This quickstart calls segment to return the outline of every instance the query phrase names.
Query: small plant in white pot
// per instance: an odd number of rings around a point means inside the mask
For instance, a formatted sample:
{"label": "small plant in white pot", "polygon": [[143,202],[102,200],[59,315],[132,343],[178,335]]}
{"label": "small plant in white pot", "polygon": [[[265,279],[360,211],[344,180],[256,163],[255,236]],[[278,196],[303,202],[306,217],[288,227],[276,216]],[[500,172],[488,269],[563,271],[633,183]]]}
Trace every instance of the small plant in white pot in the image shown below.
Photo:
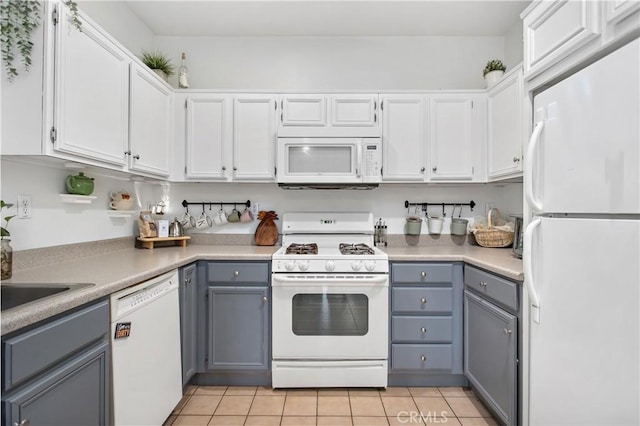
{"label": "small plant in white pot", "polygon": [[483,76],[484,76],[487,88],[491,88],[501,80],[506,70],[506,67],[501,60],[495,59],[487,62],[487,63],[483,71]]}
{"label": "small plant in white pot", "polygon": [[146,51],[142,51],[141,58],[142,62],[163,78],[166,82],[168,79],[168,77],[174,74],[174,67],[171,61],[168,57],[161,53],[156,51],[150,52]]}

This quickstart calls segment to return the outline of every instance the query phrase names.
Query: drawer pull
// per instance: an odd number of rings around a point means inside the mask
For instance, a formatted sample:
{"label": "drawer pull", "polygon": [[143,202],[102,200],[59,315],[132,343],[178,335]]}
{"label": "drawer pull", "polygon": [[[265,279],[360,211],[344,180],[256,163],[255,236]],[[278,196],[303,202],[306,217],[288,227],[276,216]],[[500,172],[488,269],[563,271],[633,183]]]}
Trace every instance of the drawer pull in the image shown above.
{"label": "drawer pull", "polygon": [[267,303],[268,299],[265,295],[263,298],[263,303]]}
{"label": "drawer pull", "polygon": [[423,271],[421,273],[421,277],[424,278],[425,278],[427,274],[425,273],[427,272]]}
{"label": "drawer pull", "polygon": [[237,277],[239,276],[239,271],[235,270],[237,271],[234,271],[234,276]]}
{"label": "drawer pull", "polygon": [[426,334],[427,331],[425,327],[421,327],[421,332],[424,334]]}
{"label": "drawer pull", "polygon": [[512,330],[510,329],[504,328],[503,331],[505,335],[509,335],[512,334]]}
{"label": "drawer pull", "polygon": [[481,288],[482,286],[484,289],[487,285],[487,284],[486,282],[482,282],[482,280],[479,284]]}
{"label": "drawer pull", "polygon": [[420,299],[421,304],[425,304],[427,303],[427,299],[423,297],[423,298]]}
{"label": "drawer pull", "polygon": [[427,361],[426,360],[426,356],[425,355],[421,355],[420,357],[420,361],[423,362]]}
{"label": "drawer pull", "polygon": [[17,426],[30,426],[30,420],[26,419],[25,419],[20,422],[14,422],[14,425]]}

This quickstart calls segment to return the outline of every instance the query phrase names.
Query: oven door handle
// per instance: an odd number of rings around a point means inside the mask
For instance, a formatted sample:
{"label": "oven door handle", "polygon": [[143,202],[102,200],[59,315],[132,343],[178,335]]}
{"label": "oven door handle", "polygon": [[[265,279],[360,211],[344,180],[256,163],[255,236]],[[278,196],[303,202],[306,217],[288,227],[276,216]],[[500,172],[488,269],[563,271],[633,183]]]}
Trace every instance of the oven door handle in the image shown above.
{"label": "oven door handle", "polygon": [[291,286],[299,286],[303,285],[327,283],[354,284],[388,284],[388,275],[382,275],[364,279],[333,278],[328,278],[325,276],[321,278],[312,279],[308,278],[300,278],[288,276],[272,275],[272,286],[276,287]]}

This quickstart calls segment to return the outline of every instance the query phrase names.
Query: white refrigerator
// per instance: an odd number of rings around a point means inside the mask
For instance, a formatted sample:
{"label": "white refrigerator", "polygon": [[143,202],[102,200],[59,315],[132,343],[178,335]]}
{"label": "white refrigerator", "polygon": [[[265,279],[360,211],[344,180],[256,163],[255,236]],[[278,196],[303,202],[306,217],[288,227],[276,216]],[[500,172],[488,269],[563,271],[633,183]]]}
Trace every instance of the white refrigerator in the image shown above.
{"label": "white refrigerator", "polygon": [[534,125],[526,156],[524,184],[525,199],[531,215],[524,237],[525,296],[523,370],[523,423],[537,426],[570,424],[583,425],[636,425],[640,424],[640,139],[640,41],[636,39],[534,96]]}

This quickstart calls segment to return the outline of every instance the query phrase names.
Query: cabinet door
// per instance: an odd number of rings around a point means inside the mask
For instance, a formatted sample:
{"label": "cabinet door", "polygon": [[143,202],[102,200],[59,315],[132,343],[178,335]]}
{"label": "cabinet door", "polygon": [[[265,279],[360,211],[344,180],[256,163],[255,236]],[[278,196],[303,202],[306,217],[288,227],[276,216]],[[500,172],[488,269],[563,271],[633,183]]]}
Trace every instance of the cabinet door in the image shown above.
{"label": "cabinet door", "polygon": [[435,180],[470,180],[473,176],[472,152],[473,148],[472,133],[471,129],[473,101],[468,97],[456,95],[442,95],[430,98],[429,140],[430,144],[430,179]]}
{"label": "cabinet door", "polygon": [[489,117],[488,126],[488,174],[489,178],[511,177],[515,174],[521,174],[522,170],[522,115],[523,99],[522,72],[520,68],[491,89],[488,95],[488,113]]}
{"label": "cabinet door", "polygon": [[501,421],[507,424],[516,424],[516,415],[517,389],[516,384],[517,374],[517,318],[465,290],[464,319],[464,373],[477,391],[482,395]]}
{"label": "cabinet door", "polygon": [[169,151],[172,126],[172,92],[170,88],[160,82],[157,76],[136,64],[131,64],[130,89],[130,136],[129,140],[130,162],[130,170],[140,171],[162,176],[169,176]]}
{"label": "cabinet door", "polygon": [[383,119],[383,162],[382,179],[386,181],[423,181],[425,169],[425,102],[422,96],[400,95],[381,96],[381,104]]}
{"label": "cabinet door", "polygon": [[126,152],[128,148],[128,74],[129,60],[124,52],[100,33],[91,23],[83,21],[81,32],[72,25],[69,9],[61,4],[58,6],[60,16],[56,30],[55,113],[54,121],[57,134],[55,140],[54,149],[61,152],[68,153],[124,167],[126,163]]}
{"label": "cabinet door", "polygon": [[180,289],[179,293],[180,299],[181,342],[182,360],[182,372],[183,386],[185,386],[196,372],[197,368],[197,278],[196,266],[197,265],[193,264],[180,269]]}
{"label": "cabinet door", "polygon": [[277,103],[275,97],[268,95],[253,95],[251,96],[239,96],[234,99],[234,111],[233,160],[233,180],[275,180],[275,174],[276,115]]}
{"label": "cabinet door", "polygon": [[330,126],[335,127],[378,127],[377,106],[377,97],[373,95],[335,95],[330,97]]}
{"label": "cabinet door", "polygon": [[528,79],[535,76],[599,36],[600,32],[600,26],[598,21],[600,2],[585,0],[565,1],[539,2],[523,18],[524,40],[524,63],[525,73]]}
{"label": "cabinet door", "polygon": [[186,139],[186,176],[190,178],[202,178],[223,180],[227,178],[228,154],[228,146],[230,146],[232,135],[232,118],[231,99],[226,95],[194,95],[187,98]]}
{"label": "cabinet door", "polygon": [[208,287],[208,348],[206,360],[206,365],[209,370],[268,370],[269,366],[268,287],[216,286]]}
{"label": "cabinet door", "polygon": [[109,425],[109,343],[105,341],[61,365],[27,386],[8,395],[3,395],[4,415],[5,424],[10,425],[30,424],[34,425]]}
{"label": "cabinet door", "polygon": [[327,112],[326,97],[322,95],[287,95],[282,98],[281,103],[282,112],[281,113],[281,126],[309,126],[322,127],[327,126]]}

